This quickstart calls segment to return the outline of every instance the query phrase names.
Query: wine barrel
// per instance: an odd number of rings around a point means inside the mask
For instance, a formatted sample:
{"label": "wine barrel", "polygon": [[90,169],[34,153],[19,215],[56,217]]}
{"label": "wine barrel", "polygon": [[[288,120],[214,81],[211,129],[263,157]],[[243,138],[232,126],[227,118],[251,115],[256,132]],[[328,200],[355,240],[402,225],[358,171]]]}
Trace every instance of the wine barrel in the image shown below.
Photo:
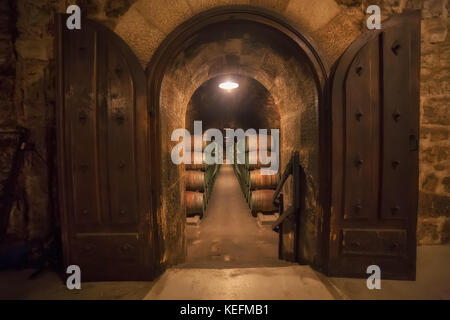
{"label": "wine barrel", "polygon": [[[270,167],[270,161],[269,164],[262,164],[260,160],[259,153],[258,151],[250,151],[247,155],[246,159],[246,163],[247,163],[250,170],[259,169],[263,167]],[[271,156],[271,152],[269,151],[267,154],[268,158],[269,157]],[[250,161],[254,162],[254,159],[257,159],[256,163],[250,163]]]}
{"label": "wine barrel", "polygon": [[266,175],[262,175],[261,173],[261,169],[257,169],[250,172],[250,176],[251,186],[252,189],[274,189],[276,188],[278,184],[280,179],[279,174]]}
{"label": "wine barrel", "polygon": [[204,171],[205,169],[205,165],[203,164],[186,164],[186,169],[190,171]]}
{"label": "wine barrel", "polygon": [[268,213],[269,213],[277,211],[277,209],[273,204],[273,197],[275,190],[257,190],[251,192],[251,200],[252,206],[251,204],[253,216],[254,215],[259,212]]}
{"label": "wine barrel", "polygon": [[197,214],[203,215],[203,210],[204,206],[203,202],[204,194],[200,192],[189,191],[185,191],[185,198],[186,212],[188,216],[194,215]]}
{"label": "wine barrel", "polygon": [[200,171],[195,171],[189,170],[187,171],[186,172],[186,190],[197,191],[204,191],[205,187],[205,173]]}

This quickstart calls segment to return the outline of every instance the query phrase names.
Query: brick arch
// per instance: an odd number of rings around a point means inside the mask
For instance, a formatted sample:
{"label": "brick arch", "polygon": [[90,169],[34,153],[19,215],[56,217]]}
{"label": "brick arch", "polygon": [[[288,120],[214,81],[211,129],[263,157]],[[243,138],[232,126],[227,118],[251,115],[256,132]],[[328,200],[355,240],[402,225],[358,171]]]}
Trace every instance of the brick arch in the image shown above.
{"label": "brick arch", "polygon": [[[322,59],[317,47],[309,38],[287,23],[284,18],[265,11],[256,10],[252,7],[228,7],[210,10],[191,19],[179,26],[159,45],[147,67],[150,104],[155,113],[153,128],[155,129],[153,158],[156,176],[152,178],[160,190],[155,200],[158,223],[161,229],[164,246],[160,253],[162,261],[170,265],[180,262],[185,250],[184,238],[183,167],[172,165],[170,160],[171,148],[170,138],[173,130],[185,126],[185,114],[187,105],[192,95],[199,86],[210,78],[223,74],[235,72],[228,67],[220,70],[230,53],[240,56],[241,60],[234,66],[241,74],[257,80],[266,87],[273,97],[282,117],[281,126],[289,126],[295,134],[281,134],[281,170],[289,159],[292,151],[300,151],[301,162],[307,174],[308,184],[308,194],[307,209],[309,215],[314,216],[321,210],[317,204],[319,184],[319,163],[323,157],[319,157],[320,141],[319,118],[327,118],[318,114],[324,111],[324,91],[328,70],[327,64]],[[275,33],[288,43],[295,53],[290,59],[285,53],[267,47],[246,55],[244,51],[235,52],[232,45],[228,46],[221,43],[221,50],[214,50],[214,43],[201,47],[188,57],[183,57],[183,52],[198,39],[198,34],[215,24],[227,23],[230,17],[239,21],[245,21],[264,29]],[[262,56],[268,61],[261,62]]]}
{"label": "brick arch", "polygon": [[[184,118],[188,104],[193,94],[202,84],[215,77],[235,74],[254,79],[264,86],[273,98],[276,109],[282,117],[282,127],[289,122],[297,121],[298,125],[307,129],[299,132],[299,136],[294,135],[293,139],[283,139],[281,147],[284,151],[282,166],[295,145],[300,150],[299,140],[303,141],[303,152],[300,159],[304,168],[311,178],[313,184],[318,184],[318,169],[312,158],[318,158],[319,111],[318,106],[320,93],[315,83],[313,71],[308,66],[306,61],[294,58],[287,60],[275,51],[264,46],[254,51],[243,48],[242,39],[231,39],[234,46],[224,43],[218,51],[217,42],[202,46],[193,58],[185,58],[181,54],[165,72],[160,91],[160,106],[161,140],[170,142],[170,134],[175,128],[185,127]],[[241,63],[236,65],[230,65],[226,63],[226,57],[231,54],[241,55]],[[162,146],[162,154],[169,156],[171,146]],[[242,52],[234,50],[241,47]],[[310,141],[310,145],[306,146],[306,141]],[[308,152],[304,151],[309,148]]]}

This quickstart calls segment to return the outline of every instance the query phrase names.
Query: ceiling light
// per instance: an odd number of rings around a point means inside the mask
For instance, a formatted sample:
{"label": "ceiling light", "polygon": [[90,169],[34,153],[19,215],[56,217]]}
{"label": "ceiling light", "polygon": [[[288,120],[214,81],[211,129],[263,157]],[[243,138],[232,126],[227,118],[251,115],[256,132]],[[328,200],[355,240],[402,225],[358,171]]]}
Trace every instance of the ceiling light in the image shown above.
{"label": "ceiling light", "polygon": [[219,86],[220,88],[228,91],[229,92],[234,89],[238,88],[239,86],[239,84],[235,82],[229,81],[225,81],[227,82],[220,83]]}

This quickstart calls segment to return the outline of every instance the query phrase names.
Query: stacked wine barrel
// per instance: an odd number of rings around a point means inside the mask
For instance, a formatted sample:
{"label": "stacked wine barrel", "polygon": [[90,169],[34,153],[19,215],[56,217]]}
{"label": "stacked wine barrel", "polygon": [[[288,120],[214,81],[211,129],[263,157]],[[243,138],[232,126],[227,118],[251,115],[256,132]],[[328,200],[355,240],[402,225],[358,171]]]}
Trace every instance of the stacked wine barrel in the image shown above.
{"label": "stacked wine barrel", "polygon": [[264,165],[261,162],[259,156],[259,150],[263,149],[270,157],[271,147],[271,141],[270,136],[263,136],[261,137],[267,141],[266,147],[260,144],[260,137],[257,135],[257,145],[250,145],[250,139],[246,138],[245,149],[245,164],[238,164],[237,161],[238,147],[236,143],[235,148],[235,173],[238,178],[242,190],[254,217],[259,212],[266,214],[270,214],[275,212],[278,210],[273,204],[272,199],[276,188],[279,182],[280,178],[278,173],[270,175],[263,175],[261,169],[270,166],[270,164]]}
{"label": "stacked wine barrel", "polygon": [[[192,138],[191,151],[191,164],[186,164],[186,183],[185,198],[186,212],[187,216],[193,216],[198,215],[202,218],[209,200],[215,179],[219,169],[219,165],[206,165],[204,159],[202,150],[206,145],[203,141],[201,148],[196,148]],[[195,157],[199,157],[196,159],[201,159],[202,164],[195,164],[194,161]]]}

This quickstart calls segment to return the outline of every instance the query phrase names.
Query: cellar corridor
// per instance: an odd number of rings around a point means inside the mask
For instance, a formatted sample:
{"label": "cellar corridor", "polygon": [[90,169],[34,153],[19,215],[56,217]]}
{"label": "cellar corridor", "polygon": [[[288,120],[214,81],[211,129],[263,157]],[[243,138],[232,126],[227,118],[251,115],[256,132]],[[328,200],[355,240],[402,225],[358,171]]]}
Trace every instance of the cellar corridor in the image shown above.
{"label": "cellar corridor", "polygon": [[194,268],[231,268],[284,266],[292,264],[278,259],[278,234],[271,230],[270,226],[259,226],[255,218],[253,218],[244,197],[233,169],[232,165],[222,165],[218,174],[204,217],[198,226],[187,225],[187,241],[188,245],[187,262],[179,267]]}

